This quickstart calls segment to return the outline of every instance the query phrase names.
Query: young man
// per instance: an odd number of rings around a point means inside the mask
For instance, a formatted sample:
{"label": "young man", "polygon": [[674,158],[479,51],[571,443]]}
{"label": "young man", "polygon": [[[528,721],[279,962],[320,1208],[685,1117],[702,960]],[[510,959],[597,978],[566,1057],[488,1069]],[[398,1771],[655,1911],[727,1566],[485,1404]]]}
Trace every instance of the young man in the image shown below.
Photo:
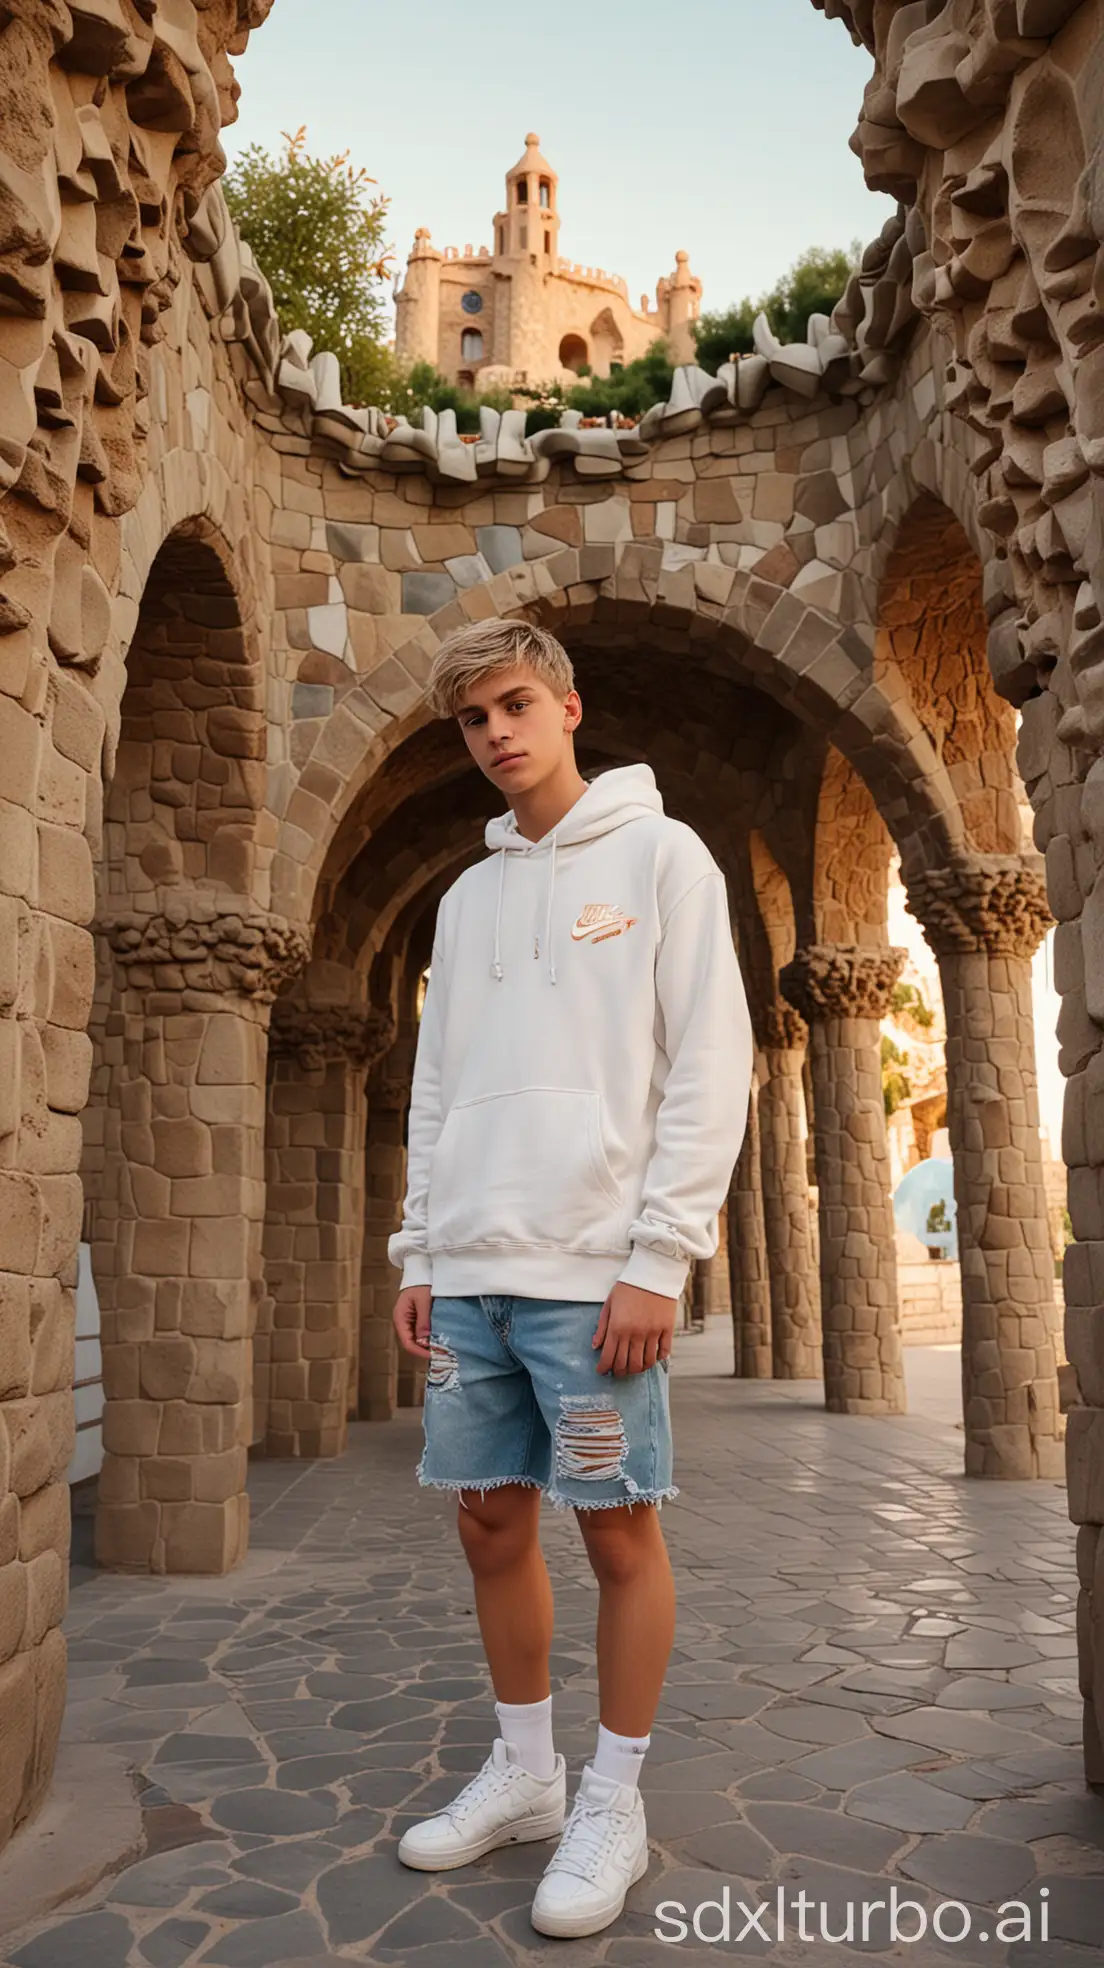
{"label": "young man", "polygon": [[[667,1371],[676,1311],[691,1261],[717,1250],[718,1218],[745,1130],[753,1047],[722,872],[691,828],[666,816],[649,766],[615,767],[587,783],[576,768],[573,737],[583,713],[568,654],[545,630],[494,618],[457,631],[439,649],[429,684],[434,709],[457,720],[470,754],[510,809],[485,828],[490,856],[465,871],[441,900],[413,1075],[404,1218],[388,1249],[403,1277],[393,1319],[403,1348],[428,1363],[420,1482],[459,1493],[458,1521],[496,1697],[500,1734],[483,1769],[444,1812],[406,1831],[398,1857],[421,1870],[453,1869],[500,1845],[563,1835],[537,1892],[531,1919],[541,1933],[575,1938],[606,1928],[647,1866],[646,1825],[637,1784],[673,1638],[675,1593],[657,1510],[673,1489]],[[600,1699],[598,1742],[564,1829],[565,1761],[553,1751],[549,1666],[553,1598],[537,1532],[541,1492],[575,1512],[599,1587],[597,1658]]]}

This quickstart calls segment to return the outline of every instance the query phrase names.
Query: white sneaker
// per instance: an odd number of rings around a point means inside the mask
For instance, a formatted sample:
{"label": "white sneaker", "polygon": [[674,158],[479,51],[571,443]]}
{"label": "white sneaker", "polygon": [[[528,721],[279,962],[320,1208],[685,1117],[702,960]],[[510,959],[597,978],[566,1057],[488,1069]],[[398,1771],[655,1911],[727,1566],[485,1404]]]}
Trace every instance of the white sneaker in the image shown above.
{"label": "white sneaker", "polygon": [[564,1757],[556,1755],[554,1775],[547,1780],[533,1775],[521,1765],[516,1748],[498,1737],[482,1768],[444,1811],[407,1829],[398,1847],[398,1857],[406,1866],[425,1871],[448,1870],[466,1865],[487,1852],[508,1844],[541,1840],[556,1836],[564,1826],[566,1783]]}
{"label": "white sneaker", "polygon": [[648,1864],[647,1832],[642,1801],[638,1789],[598,1777],[589,1763],[584,1769],[573,1807],[559,1844],[538,1889],[531,1912],[532,1926],[545,1935],[567,1938],[584,1937],[604,1929],[621,1914],[629,1888],[645,1874]]}

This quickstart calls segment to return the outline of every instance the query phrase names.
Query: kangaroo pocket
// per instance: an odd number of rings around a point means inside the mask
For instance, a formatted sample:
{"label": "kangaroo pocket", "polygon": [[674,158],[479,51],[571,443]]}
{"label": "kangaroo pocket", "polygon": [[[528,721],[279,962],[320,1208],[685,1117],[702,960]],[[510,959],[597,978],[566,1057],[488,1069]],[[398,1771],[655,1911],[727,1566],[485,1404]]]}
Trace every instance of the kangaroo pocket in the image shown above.
{"label": "kangaroo pocket", "polygon": [[602,1144],[599,1095],[595,1090],[536,1087],[475,1098],[452,1107],[446,1118],[432,1159],[427,1210],[427,1240],[430,1251],[484,1243],[545,1244],[599,1252],[620,1250],[629,1218]]}

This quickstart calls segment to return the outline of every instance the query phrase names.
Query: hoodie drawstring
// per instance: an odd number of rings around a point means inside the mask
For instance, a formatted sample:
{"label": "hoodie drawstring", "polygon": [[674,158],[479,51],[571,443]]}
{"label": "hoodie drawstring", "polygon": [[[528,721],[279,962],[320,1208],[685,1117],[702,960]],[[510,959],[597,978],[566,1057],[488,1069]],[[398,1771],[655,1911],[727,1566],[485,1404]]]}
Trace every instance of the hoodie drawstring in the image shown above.
{"label": "hoodie drawstring", "polygon": [[556,864],[557,838],[554,832],[551,840],[550,861],[545,932],[550,984],[555,985],[557,981],[552,942],[552,922]]}
{"label": "hoodie drawstring", "polygon": [[496,981],[503,981],[503,968],[500,958],[500,935],[503,900],[505,869],[507,855],[505,849],[499,850],[500,866],[494,934],[494,945],[491,972]]}
{"label": "hoodie drawstring", "polygon": [[[555,883],[557,838],[554,832],[551,837],[545,932],[550,984],[556,985],[557,977],[552,944],[552,925]],[[496,981],[502,981],[504,973],[501,957],[501,927],[507,850],[499,849],[500,863],[494,933],[494,943],[491,974]],[[539,945],[534,954],[539,954]]]}

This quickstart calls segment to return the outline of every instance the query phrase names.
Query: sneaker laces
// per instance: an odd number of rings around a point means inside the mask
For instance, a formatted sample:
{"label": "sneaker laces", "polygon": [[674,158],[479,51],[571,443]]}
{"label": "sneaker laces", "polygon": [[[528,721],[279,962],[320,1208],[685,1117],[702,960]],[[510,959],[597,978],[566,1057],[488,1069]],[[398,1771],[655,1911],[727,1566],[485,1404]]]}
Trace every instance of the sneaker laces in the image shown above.
{"label": "sneaker laces", "polygon": [[493,1749],[478,1773],[464,1787],[442,1813],[457,1823],[475,1810],[503,1787],[503,1779],[509,1779],[513,1776],[516,1766],[497,1760]]}
{"label": "sneaker laces", "polygon": [[567,1821],[557,1849],[547,1869],[567,1871],[594,1883],[621,1828],[617,1820],[625,1820],[625,1814],[608,1805],[577,1796]]}

